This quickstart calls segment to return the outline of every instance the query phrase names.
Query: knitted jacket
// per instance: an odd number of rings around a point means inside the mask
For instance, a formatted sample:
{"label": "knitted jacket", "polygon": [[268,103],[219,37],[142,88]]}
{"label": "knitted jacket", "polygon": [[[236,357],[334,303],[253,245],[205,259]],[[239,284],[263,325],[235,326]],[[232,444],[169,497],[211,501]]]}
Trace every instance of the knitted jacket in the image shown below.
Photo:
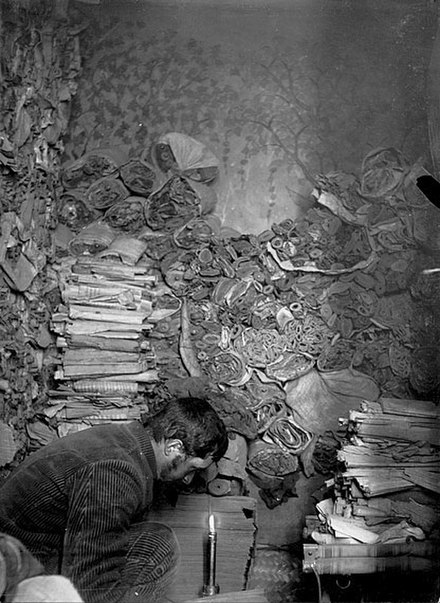
{"label": "knitted jacket", "polygon": [[[150,439],[141,423],[135,422],[119,425],[112,424],[93,427],[56,440],[30,455],[7,479],[0,489],[0,530],[17,538],[42,562],[48,572],[58,572],[71,579],[78,589],[108,591],[119,586],[128,546],[128,531],[132,525],[144,518],[153,499],[153,484],[157,471],[156,463]],[[58,566],[53,567],[54,558]]]}

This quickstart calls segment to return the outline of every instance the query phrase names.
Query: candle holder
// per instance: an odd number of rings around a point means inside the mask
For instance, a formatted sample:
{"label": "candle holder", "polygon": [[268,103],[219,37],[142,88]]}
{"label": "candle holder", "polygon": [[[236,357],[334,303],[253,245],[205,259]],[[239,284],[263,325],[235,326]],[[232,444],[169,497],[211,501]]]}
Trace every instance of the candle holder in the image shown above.
{"label": "candle holder", "polygon": [[219,593],[219,586],[217,585],[204,585],[202,591],[202,597],[208,597],[213,596]]}
{"label": "candle holder", "polygon": [[219,586],[215,583],[216,575],[216,560],[217,538],[217,534],[215,526],[215,519],[213,513],[209,517],[209,527],[207,547],[207,560],[208,578],[207,583],[203,585],[202,594],[203,597],[208,597],[219,593]]}

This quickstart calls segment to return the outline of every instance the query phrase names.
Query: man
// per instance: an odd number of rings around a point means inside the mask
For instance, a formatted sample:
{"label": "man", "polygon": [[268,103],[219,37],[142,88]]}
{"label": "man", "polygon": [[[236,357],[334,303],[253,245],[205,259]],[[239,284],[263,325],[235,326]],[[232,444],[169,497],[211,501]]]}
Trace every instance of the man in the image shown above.
{"label": "man", "polygon": [[86,602],[161,601],[175,574],[180,550],[172,529],[162,524],[144,521],[152,501],[154,480],[190,482],[195,472],[207,468],[226,452],[228,441],[225,426],[207,402],[196,398],[183,398],[170,401],[166,407],[143,424],[139,420],[120,425],[112,424],[93,427],[67,436],[49,444],[32,454],[9,476],[0,490],[0,531],[19,539],[43,565],[47,573],[60,574],[70,579]]}

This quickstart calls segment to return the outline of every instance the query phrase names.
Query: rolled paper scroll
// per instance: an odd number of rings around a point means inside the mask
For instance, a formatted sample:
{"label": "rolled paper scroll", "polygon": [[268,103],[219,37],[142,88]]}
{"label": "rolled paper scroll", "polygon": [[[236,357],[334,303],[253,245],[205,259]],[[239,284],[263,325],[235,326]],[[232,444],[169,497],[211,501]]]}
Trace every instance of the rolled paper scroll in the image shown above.
{"label": "rolled paper scroll", "polygon": [[275,329],[261,329],[247,328],[242,332],[240,337],[233,343],[236,350],[245,360],[250,366],[265,367],[280,358],[286,347],[286,342],[282,335]]}

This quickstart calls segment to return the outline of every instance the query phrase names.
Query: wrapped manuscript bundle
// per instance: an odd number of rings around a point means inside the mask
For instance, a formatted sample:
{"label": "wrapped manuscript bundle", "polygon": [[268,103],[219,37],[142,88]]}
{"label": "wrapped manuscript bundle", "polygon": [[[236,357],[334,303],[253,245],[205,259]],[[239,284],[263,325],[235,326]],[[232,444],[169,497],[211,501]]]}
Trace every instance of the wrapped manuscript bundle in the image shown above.
{"label": "wrapped manuscript bundle", "polygon": [[161,171],[168,176],[172,174],[179,174],[194,181],[206,184],[214,182],[217,178],[219,174],[219,167],[220,163],[216,156],[202,143],[184,134],[173,132],[162,135],[152,149],[153,160]]}
{"label": "wrapped manuscript bundle", "polygon": [[110,226],[101,221],[97,221],[82,229],[69,243],[69,250],[72,255],[79,255],[87,253],[93,255],[103,251],[103,250],[107,248],[116,237],[116,234]]}
{"label": "wrapped manuscript bundle", "polygon": [[276,444],[285,451],[292,454],[301,454],[312,440],[312,434],[308,432],[297,424],[290,416],[282,416],[276,418],[271,424],[263,436],[263,440],[271,444]]}
{"label": "wrapped manuscript bundle", "polygon": [[279,482],[285,476],[298,470],[298,460],[296,456],[287,452],[275,444],[266,443],[259,439],[251,442],[248,448],[248,454],[247,469],[252,479],[260,484],[266,484],[270,487]]}
{"label": "wrapped manuscript bundle", "polygon": [[58,218],[59,222],[65,225],[73,231],[77,232],[82,228],[95,221],[98,217],[98,213],[93,210],[87,203],[83,189],[73,189],[71,190],[65,191],[60,195],[58,211]]}
{"label": "wrapped manuscript bundle", "polygon": [[101,211],[108,209],[117,203],[127,198],[130,194],[128,190],[124,185],[122,181],[113,176],[108,176],[106,177],[100,178],[91,184],[85,195],[87,205],[93,209]]}
{"label": "wrapped manuscript bundle", "polygon": [[140,259],[147,247],[147,243],[140,239],[128,236],[119,236],[112,242],[108,248],[100,253],[98,257],[107,258],[118,258],[124,263],[134,266]]}
{"label": "wrapped manuscript bundle", "polygon": [[120,166],[127,162],[127,156],[125,152],[117,148],[112,148],[106,149],[102,148],[91,151],[82,156],[81,158],[67,162],[62,168],[61,177],[62,183],[66,189],[77,188],[88,188],[96,179],[111,175],[117,175]]}
{"label": "wrapped manuscript bundle", "polygon": [[121,167],[120,172],[120,176],[124,184],[132,193],[147,197],[151,194],[157,181],[157,177],[154,168],[144,161],[140,159],[133,159]]}
{"label": "wrapped manuscript bundle", "polygon": [[146,226],[145,221],[144,210],[146,199],[140,196],[130,196],[125,199],[117,203],[108,209],[104,215],[104,220],[112,227],[126,233],[135,234],[142,230]]}
{"label": "wrapped manuscript bundle", "polygon": [[150,196],[145,206],[145,218],[148,225],[152,230],[160,230],[166,232],[171,232],[181,227],[190,220],[201,215],[200,198],[195,191],[185,179],[179,176],[172,176],[163,186],[160,190]]}

